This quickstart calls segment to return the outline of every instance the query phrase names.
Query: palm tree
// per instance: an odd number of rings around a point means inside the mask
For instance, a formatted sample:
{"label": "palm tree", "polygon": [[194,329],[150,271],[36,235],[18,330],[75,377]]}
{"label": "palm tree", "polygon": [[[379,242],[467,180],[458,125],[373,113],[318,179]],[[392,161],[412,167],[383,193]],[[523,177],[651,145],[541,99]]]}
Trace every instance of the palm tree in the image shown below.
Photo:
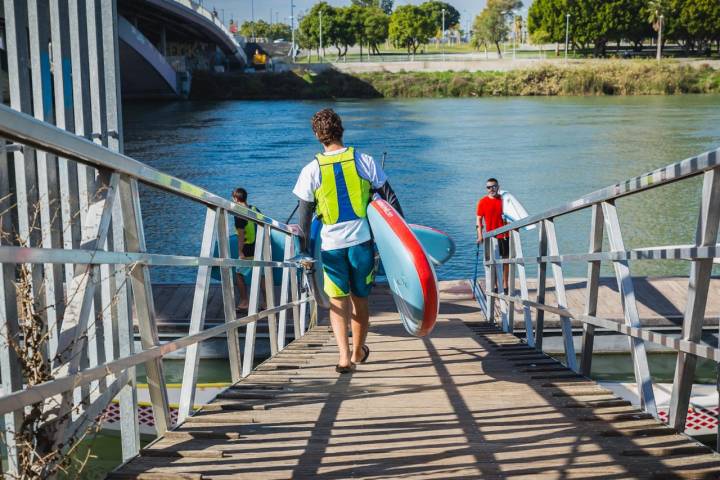
{"label": "palm tree", "polygon": [[669,10],[669,0],[649,0],[647,6],[648,18],[648,22],[652,24],[653,28],[658,34],[658,41],[657,39],[658,49],[657,57],[659,61],[662,54],[662,37],[663,21]]}

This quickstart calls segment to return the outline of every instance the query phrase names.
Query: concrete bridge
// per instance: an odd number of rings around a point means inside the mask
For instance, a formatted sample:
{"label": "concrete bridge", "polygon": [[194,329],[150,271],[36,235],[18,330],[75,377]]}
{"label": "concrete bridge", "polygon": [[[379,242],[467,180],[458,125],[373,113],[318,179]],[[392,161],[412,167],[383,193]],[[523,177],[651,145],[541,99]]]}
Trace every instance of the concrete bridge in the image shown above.
{"label": "concrete bridge", "polygon": [[[194,0],[117,0],[117,31],[119,46],[121,81],[123,98],[129,99],[144,98],[181,98],[187,96],[190,90],[193,71],[224,70],[243,67],[248,62],[243,46],[213,13]],[[89,8],[83,1],[60,2],[59,9],[67,14],[72,10],[81,25],[86,22]],[[7,101],[9,97],[8,73],[6,63],[3,59],[0,75],[0,95]],[[66,84],[70,86],[70,52],[66,50],[62,54]],[[48,51],[48,56],[42,62],[41,67],[48,76],[53,71],[52,58]],[[6,58],[7,38],[0,42],[0,57]],[[0,7],[0,27],[5,25],[5,11]],[[47,36],[49,41],[49,32],[38,33]]]}
{"label": "concrete bridge", "polygon": [[172,97],[184,96],[189,93],[192,71],[197,70],[223,70],[247,63],[243,48],[215,15],[200,4],[191,0],[118,0],[118,7],[122,90],[124,98]]}

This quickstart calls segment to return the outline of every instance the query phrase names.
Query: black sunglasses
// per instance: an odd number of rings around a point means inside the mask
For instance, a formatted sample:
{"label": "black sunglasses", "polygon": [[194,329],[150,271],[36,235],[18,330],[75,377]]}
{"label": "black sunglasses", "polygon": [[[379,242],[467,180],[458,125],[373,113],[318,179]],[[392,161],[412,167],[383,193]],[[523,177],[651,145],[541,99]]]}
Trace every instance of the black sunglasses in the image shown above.
{"label": "black sunglasses", "polygon": [[486,189],[490,190],[493,189],[497,189],[498,187],[498,185],[496,184],[492,185],[486,185]]}

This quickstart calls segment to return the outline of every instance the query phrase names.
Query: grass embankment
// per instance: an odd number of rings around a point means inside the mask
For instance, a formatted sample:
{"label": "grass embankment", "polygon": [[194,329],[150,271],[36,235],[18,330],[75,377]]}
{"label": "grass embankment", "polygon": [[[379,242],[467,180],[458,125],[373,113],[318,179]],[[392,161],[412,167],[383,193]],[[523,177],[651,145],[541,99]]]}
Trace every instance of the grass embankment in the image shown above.
{"label": "grass embankment", "polygon": [[658,64],[653,61],[605,61],[569,66],[540,65],[534,68],[518,69],[505,72],[382,72],[346,74],[332,70],[316,74],[305,71],[273,74],[237,74],[196,76],[193,81],[193,98],[216,99],[309,99],[332,98],[421,98],[499,96],[550,96],[683,94],[690,93],[720,93],[720,71],[707,66],[695,67],[669,62]]}

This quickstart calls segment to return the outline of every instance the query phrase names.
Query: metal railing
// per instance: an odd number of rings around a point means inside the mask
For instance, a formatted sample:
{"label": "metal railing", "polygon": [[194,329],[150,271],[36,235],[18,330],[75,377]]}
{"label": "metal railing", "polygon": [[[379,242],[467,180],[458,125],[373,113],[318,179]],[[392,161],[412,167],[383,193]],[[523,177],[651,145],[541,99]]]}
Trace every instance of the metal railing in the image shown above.
{"label": "metal railing", "polygon": [[[296,240],[289,226],[123,155],[117,9],[116,0],[6,0],[2,2],[11,108],[0,104],[0,378],[2,382],[0,409],[4,423],[0,445],[7,453],[4,475],[15,477],[27,467],[41,473],[44,465],[20,465],[19,453],[28,449],[26,433],[42,440],[30,445],[36,458],[54,452],[64,455],[73,442],[77,443],[114,398],[119,404],[123,460],[137,456],[140,446],[135,366],[145,365],[156,430],[161,435],[172,424],[162,360],[168,353],[187,349],[179,410],[180,421],[192,413],[197,379],[200,342],[226,334],[232,382],[249,374],[253,366],[258,321],[268,321],[271,355],[284,348],[288,312],[292,313],[293,336],[302,337],[317,308],[303,287],[306,277],[296,274],[300,265],[293,261]],[[140,185],[172,195],[181,202],[191,202],[205,206],[205,221],[198,254],[189,256],[152,253],[147,250],[139,192]],[[154,266],[197,269],[188,336],[160,344],[149,271]],[[230,259],[228,216],[244,218],[259,225],[253,260]],[[220,269],[224,324],[205,329],[211,268]],[[248,316],[237,318],[232,269],[239,267],[252,267]],[[284,261],[272,261],[271,230],[284,235]],[[273,268],[283,270],[278,302],[273,287]],[[258,311],[261,281],[265,286],[267,309]],[[244,358],[241,354],[239,330],[245,326]],[[141,351],[134,351],[135,326],[139,332]],[[30,378],[26,367],[33,362],[38,374]],[[30,408],[37,419],[27,419]]]}
{"label": "metal railing", "polygon": [[[169,353],[187,348],[179,409],[179,422],[192,413],[199,363],[199,345],[202,341],[225,334],[227,338],[232,382],[237,382],[253,369],[257,321],[267,319],[272,356],[285,347],[287,312],[292,310],[295,339],[303,336],[307,325],[308,303],[314,312],[314,301],[299,284],[297,270],[304,271],[299,263],[289,260],[295,256],[295,235],[287,225],[224,199],[190,183],[164,173],[121,154],[4,106],[0,106],[0,136],[20,145],[99,169],[99,177],[106,180],[101,194],[90,207],[83,223],[83,242],[80,248],[44,248],[0,245],[0,258],[4,281],[14,274],[18,264],[66,267],[72,271],[72,280],[65,288],[67,295],[62,322],[47,324],[52,343],[47,357],[54,358],[55,380],[27,387],[17,373],[17,359],[7,340],[18,335],[18,314],[3,311],[0,369],[6,388],[0,399],[0,414],[6,415],[6,437],[14,431],[12,419],[20,421],[25,407],[39,403],[58,402],[61,406],[58,419],[71,414],[73,420],[61,429],[59,443],[92,422],[125,387],[135,388],[134,367],[142,364],[146,367],[152,407],[158,435],[172,427],[161,359]],[[183,256],[149,253],[145,245],[138,187],[140,183],[203,205],[207,208],[199,256]],[[188,335],[163,344],[159,343],[149,266],[198,268]],[[238,217],[255,222],[258,227],[254,260],[231,259],[227,216]],[[220,269],[225,323],[208,329],[203,328],[212,266]],[[110,297],[119,308],[114,308],[112,322],[105,325],[102,339],[89,333],[96,327],[91,307],[97,293],[111,277],[113,281]],[[236,316],[233,271],[236,267],[253,267],[248,315],[241,318]],[[134,390],[128,398],[131,404],[121,409],[121,426],[138,429],[137,396]],[[124,231],[124,248],[106,249],[111,222],[118,207],[121,212],[114,229]],[[270,231],[274,229],[285,234],[284,261],[273,261]],[[143,350],[134,353],[132,315],[127,303],[131,297]],[[279,301],[276,306],[272,271],[275,267],[283,269]],[[79,363],[85,348],[94,350],[95,361],[84,367]],[[264,273],[266,309],[259,312],[261,269]],[[237,329],[246,325],[244,356],[242,360]],[[94,382],[99,389],[86,395],[72,394]],[[138,443],[123,446],[126,458],[139,451]],[[99,269],[108,264],[116,270],[107,277]],[[113,344],[119,344],[122,352],[112,353]],[[3,297],[5,309],[13,302]],[[219,257],[212,256],[217,242]],[[5,282],[2,291],[7,293],[9,285]]]}
{"label": "metal railing", "polygon": [[[596,191],[569,203],[523,219],[484,234],[485,292],[477,282],[473,288],[488,319],[494,323],[498,306],[503,330],[513,332],[515,305],[522,307],[528,345],[542,351],[545,312],[559,315],[566,364],[571,369],[586,376],[590,374],[595,332],[599,328],[620,333],[628,337],[641,405],[647,412],[657,416],[657,410],[644,342],[651,342],[671,349],[678,353],[669,414],[670,425],[680,430],[684,430],[697,358],[705,358],[720,363],[720,349],[700,342],[714,260],[720,257],[720,246],[717,242],[720,221],[720,149],[702,154]],[[699,175],[703,176],[702,197],[694,245],[655,246],[628,250],[625,246],[615,203],[620,198],[636,195]],[[691,262],[688,284],[688,296],[683,318],[681,339],[644,328],[638,312],[629,261],[682,260]],[[591,209],[589,253],[585,254],[560,254],[554,219],[585,209]],[[597,316],[601,262],[611,262],[622,301],[624,323]],[[582,313],[569,310],[562,265],[572,262],[587,263],[588,268],[584,309]],[[524,255],[520,229],[536,224],[539,231],[538,254],[534,256]],[[529,298],[526,267],[535,263],[538,269],[536,299]],[[577,363],[571,326],[572,319],[582,324],[581,361]],[[497,235],[509,234],[510,258],[504,259],[496,257]],[[546,304],[548,265],[554,280],[556,304]],[[509,292],[504,292],[496,268],[509,263]],[[603,252],[603,240],[606,233],[610,250]],[[517,279],[520,285],[519,293],[516,288]],[[534,320],[530,309],[536,311]]]}

